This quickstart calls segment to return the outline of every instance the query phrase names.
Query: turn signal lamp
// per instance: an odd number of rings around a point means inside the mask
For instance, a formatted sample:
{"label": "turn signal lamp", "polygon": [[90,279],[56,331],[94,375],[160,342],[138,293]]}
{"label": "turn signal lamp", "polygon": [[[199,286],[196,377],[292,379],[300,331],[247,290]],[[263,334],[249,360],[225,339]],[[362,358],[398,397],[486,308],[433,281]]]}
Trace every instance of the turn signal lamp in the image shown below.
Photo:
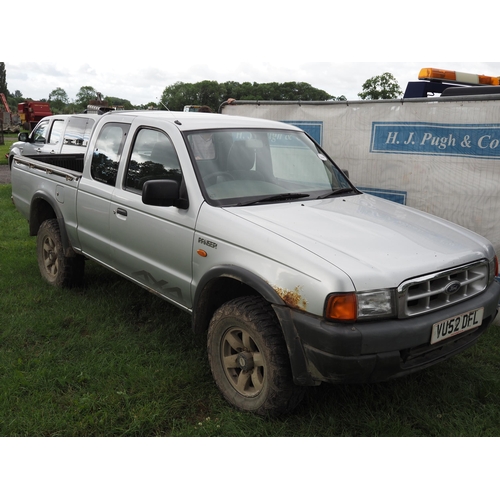
{"label": "turn signal lamp", "polygon": [[432,68],[423,68],[419,74],[419,80],[435,80],[444,81],[461,84],[474,85],[500,85],[500,77],[494,77],[454,71]]}
{"label": "turn signal lamp", "polygon": [[356,294],[352,293],[348,294],[339,294],[331,295],[328,299],[326,307],[326,317],[331,320],[342,321],[356,321],[357,317],[357,299]]}

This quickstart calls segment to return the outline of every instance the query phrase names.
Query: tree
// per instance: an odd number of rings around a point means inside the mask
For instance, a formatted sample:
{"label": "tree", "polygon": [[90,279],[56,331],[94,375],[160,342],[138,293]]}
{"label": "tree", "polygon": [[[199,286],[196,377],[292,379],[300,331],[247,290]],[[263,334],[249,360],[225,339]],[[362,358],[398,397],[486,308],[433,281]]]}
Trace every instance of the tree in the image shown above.
{"label": "tree", "polygon": [[134,105],[134,109],[147,110],[164,109],[163,106],[160,108],[159,109],[159,104],[156,102],[150,101],[152,102],[146,103],[148,104],[143,104],[135,106]]}
{"label": "tree", "polygon": [[324,91],[313,87],[309,84],[301,82],[271,83],[262,84],[246,82],[240,83],[232,81],[221,83],[206,80],[198,83],[190,83],[178,82],[166,88],[162,95],[162,104],[172,111],[180,111],[187,105],[206,105],[217,111],[221,103],[231,98],[239,100],[297,100],[310,101],[314,100],[323,101],[334,99],[346,100],[344,98],[335,98]]}
{"label": "tree", "polygon": [[358,95],[361,99],[366,100],[391,99],[396,99],[402,96],[402,91],[395,77],[390,73],[387,72],[369,79],[363,84],[363,92],[359,93]]}
{"label": "tree", "polygon": [[225,86],[215,81],[206,80],[201,82],[195,85],[197,99],[200,104],[209,106],[216,112],[219,106],[223,102]]}
{"label": "tree", "polygon": [[239,100],[273,100],[282,101],[286,100],[321,101],[331,100],[333,97],[324,91],[313,87],[310,84],[302,82],[288,82],[282,83],[272,82],[263,84],[246,82],[241,84],[234,82],[225,82],[226,92],[223,101],[231,98]]}
{"label": "tree", "polygon": [[49,94],[49,101],[52,102],[56,102],[65,105],[69,103],[69,99],[67,94],[65,90],[59,87],[58,87]]}
{"label": "tree", "polygon": [[16,109],[17,111],[18,104],[26,100],[22,94],[22,92],[18,90],[17,90],[12,93],[11,93],[7,96],[7,100],[11,111],[15,112]]}
{"label": "tree", "polygon": [[96,100],[97,96],[97,92],[93,87],[89,86],[82,86],[76,96],[75,104],[82,109],[86,109],[88,106],[90,101]]}
{"label": "tree", "polygon": [[49,94],[49,101],[52,112],[56,114],[64,113],[65,109],[69,103],[69,99],[67,94],[65,90],[59,87],[58,87]]}
{"label": "tree", "polygon": [[9,96],[9,92],[7,87],[6,74],[5,64],[4,62],[0,62],[0,93],[2,93],[7,97]]}
{"label": "tree", "polygon": [[287,82],[282,84],[277,88],[278,92],[278,100],[292,100],[315,101],[324,101],[329,100],[333,97],[322,90],[314,88],[310,84],[302,82]]}
{"label": "tree", "polygon": [[125,110],[130,110],[134,109],[134,107],[129,100],[116,97],[106,96],[104,100],[104,101],[108,103],[108,105],[113,107],[122,108]]}
{"label": "tree", "polygon": [[164,91],[161,98],[161,108],[166,107],[172,111],[182,111],[185,105],[196,104],[200,104],[197,101],[197,95],[194,84],[179,82],[167,87]]}

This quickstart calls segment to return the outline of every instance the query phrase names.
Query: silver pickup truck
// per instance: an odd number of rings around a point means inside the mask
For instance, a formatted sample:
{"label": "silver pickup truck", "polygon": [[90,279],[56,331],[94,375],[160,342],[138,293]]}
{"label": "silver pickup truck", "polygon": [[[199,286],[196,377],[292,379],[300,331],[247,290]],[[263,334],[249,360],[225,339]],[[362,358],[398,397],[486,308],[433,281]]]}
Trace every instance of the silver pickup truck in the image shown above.
{"label": "silver pickup truck", "polygon": [[44,161],[51,155],[60,155],[64,154],[68,155],[79,154],[85,152],[87,146],[93,129],[101,116],[82,114],[76,114],[72,115],[53,115],[45,118],[40,121],[30,134],[23,132],[19,134],[18,141],[14,142],[10,148],[8,155],[8,163],[12,169],[12,163],[16,155],[31,157],[37,156]]}
{"label": "silver pickup truck", "polygon": [[85,260],[92,259],[192,314],[194,334],[207,337],[209,361],[214,379],[225,398],[237,408],[269,416],[289,411],[301,401],[305,387],[323,383],[360,383],[384,381],[426,368],[472,346],[495,319],[500,293],[497,259],[490,242],[466,229],[424,213],[361,193],[303,131],[283,123],[222,115],[160,112],[114,112],[101,118],[90,140],[82,173],[16,155],[13,163],[12,184],[14,204],[29,222],[29,233],[37,238],[38,263],[42,276],[54,286],[72,286],[82,282]]}

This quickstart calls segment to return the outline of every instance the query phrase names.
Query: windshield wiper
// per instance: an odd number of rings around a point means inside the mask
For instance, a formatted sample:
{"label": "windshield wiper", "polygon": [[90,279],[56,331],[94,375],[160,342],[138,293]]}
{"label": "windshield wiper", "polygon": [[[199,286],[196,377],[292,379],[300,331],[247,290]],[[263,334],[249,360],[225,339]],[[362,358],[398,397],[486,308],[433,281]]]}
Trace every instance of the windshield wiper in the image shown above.
{"label": "windshield wiper", "polygon": [[251,202],[238,204],[238,206],[249,206],[262,203],[277,201],[282,201],[298,199],[303,198],[310,197],[310,194],[304,193],[284,193],[280,194],[267,196]]}
{"label": "windshield wiper", "polygon": [[325,195],[319,196],[318,199],[323,199],[343,194],[354,192],[356,192],[356,190],[351,187],[345,187],[347,188],[342,188],[335,190]]}

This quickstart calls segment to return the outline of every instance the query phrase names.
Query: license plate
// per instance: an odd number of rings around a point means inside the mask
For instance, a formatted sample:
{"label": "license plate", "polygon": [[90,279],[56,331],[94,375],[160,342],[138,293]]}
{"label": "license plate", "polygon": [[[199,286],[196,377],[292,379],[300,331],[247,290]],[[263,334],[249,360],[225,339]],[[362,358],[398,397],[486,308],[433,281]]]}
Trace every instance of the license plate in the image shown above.
{"label": "license plate", "polygon": [[472,329],[476,328],[482,324],[484,308],[474,310],[446,320],[438,323],[434,324],[432,330],[431,345],[442,341]]}

